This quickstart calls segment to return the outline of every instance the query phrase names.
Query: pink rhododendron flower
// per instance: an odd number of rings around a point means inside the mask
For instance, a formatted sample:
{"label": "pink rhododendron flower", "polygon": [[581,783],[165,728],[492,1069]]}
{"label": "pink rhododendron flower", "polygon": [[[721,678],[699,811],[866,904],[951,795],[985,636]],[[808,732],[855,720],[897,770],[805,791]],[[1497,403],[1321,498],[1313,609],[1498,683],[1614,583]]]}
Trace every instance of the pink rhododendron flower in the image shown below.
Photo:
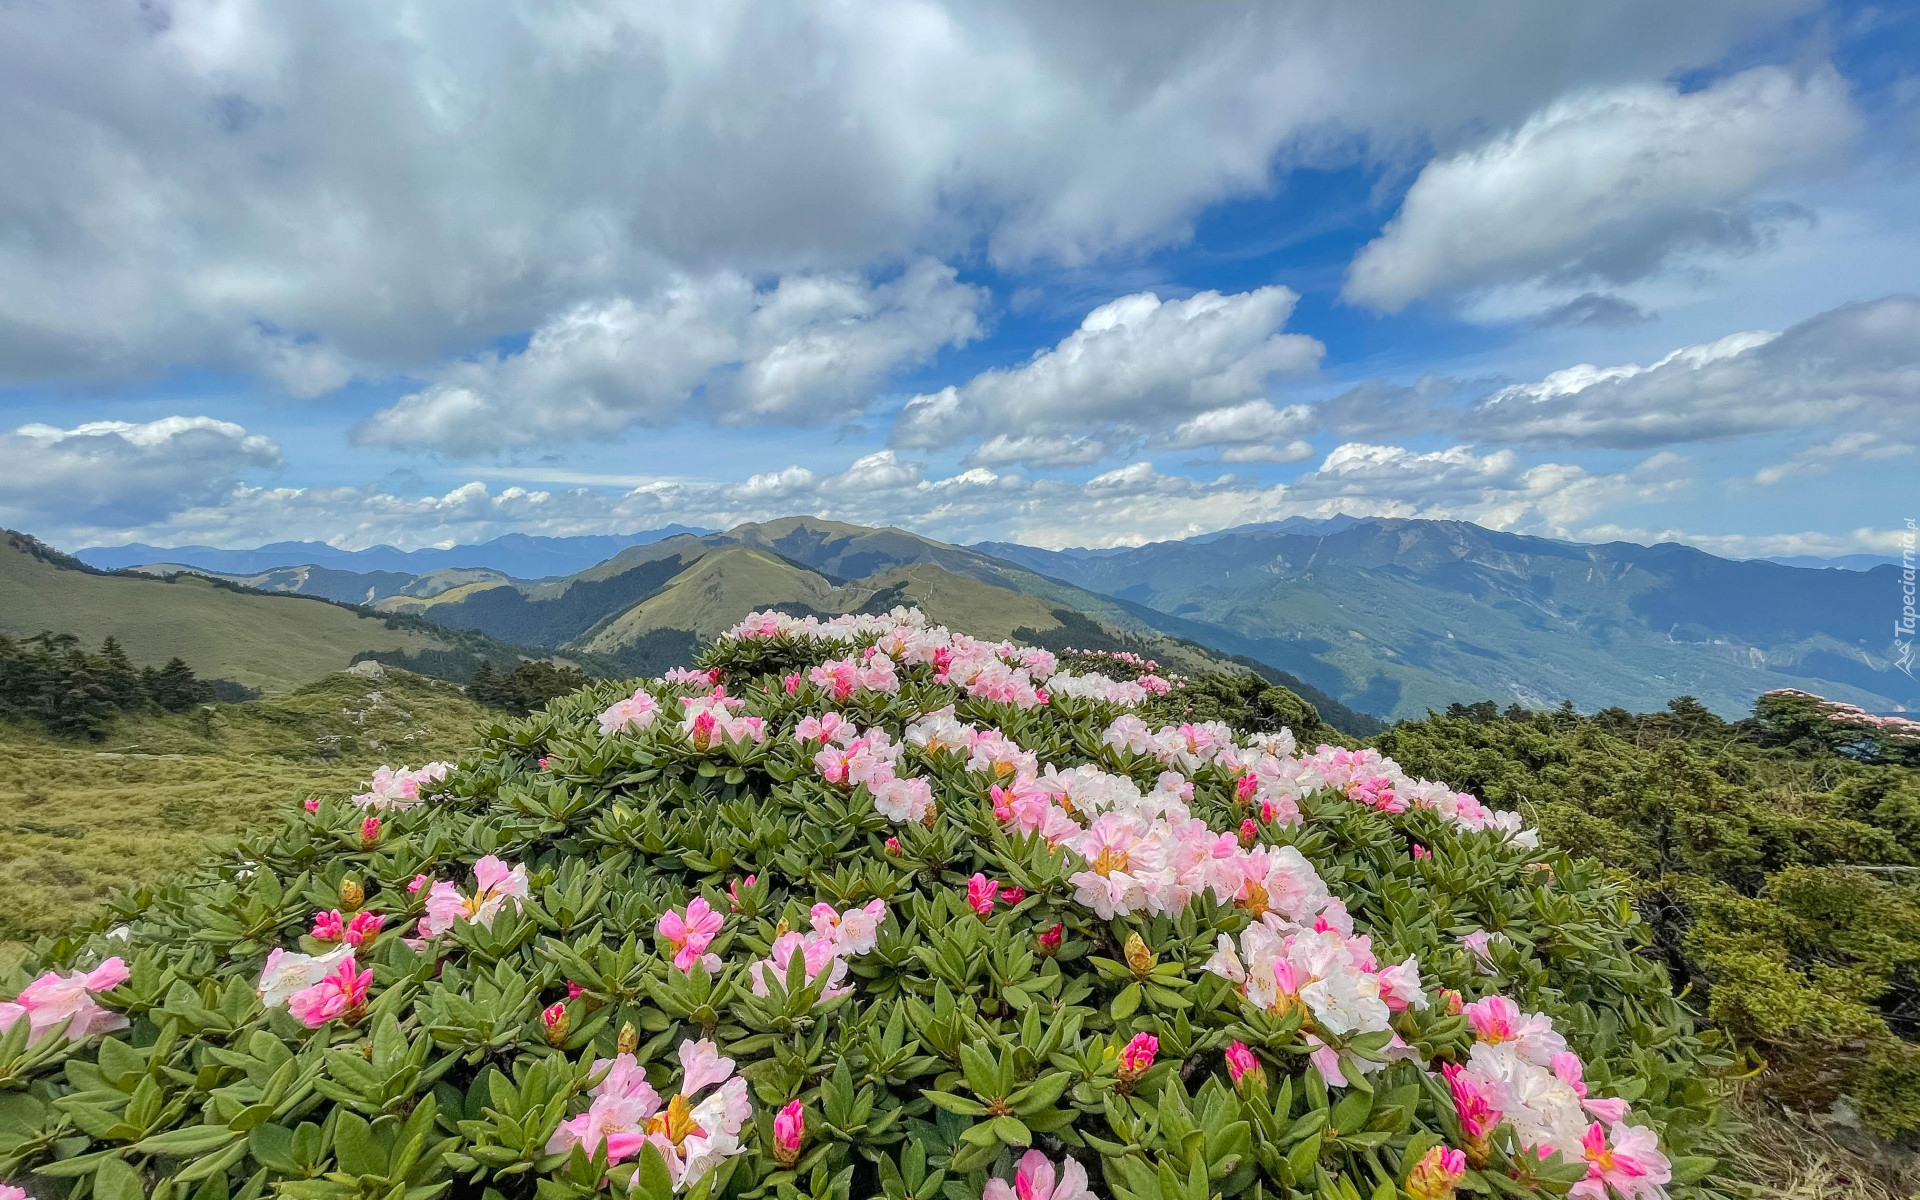
{"label": "pink rhododendron flower", "polygon": [[510,867],[496,856],[488,855],[477,861],[474,870],[478,887],[472,898],[462,895],[455,884],[447,881],[434,881],[429,889],[425,915],[419,921],[418,932],[422,938],[433,938],[445,933],[461,920],[490,929],[495,916],[510,901],[517,910],[531,892],[525,864]]}
{"label": "pink rhododendron flower", "polygon": [[345,932],[344,920],[342,914],[336,910],[315,913],[309,935],[315,940],[322,942],[339,942],[344,940]]}
{"label": "pink rhododendron flower", "polygon": [[587,1111],[560,1124],[545,1148],[549,1154],[564,1154],[577,1147],[590,1156],[604,1145],[610,1162],[634,1157],[643,1145],[653,1144],[665,1160],[672,1186],[678,1191],[690,1186],[725,1159],[740,1152],[739,1133],[752,1114],[745,1080],[733,1075],[733,1060],[719,1056],[712,1041],[683,1041],[679,1051],[683,1075],[680,1091],[664,1103],[630,1053],[595,1062],[596,1073],[604,1072],[599,1083],[590,1088],[591,1104]]}
{"label": "pink rhododendron flower", "polygon": [[416,894],[423,888],[428,886],[432,882],[429,876],[423,873],[415,876],[406,887],[409,893]]}
{"label": "pink rhododendron flower", "polygon": [[721,930],[725,918],[713,909],[703,897],[696,897],[688,904],[684,913],[669,909],[660,919],[657,926],[657,934],[674,948],[673,965],[683,973],[690,973],[696,963],[704,964],[710,973],[719,971],[721,964],[719,956],[706,953],[708,947]]}
{"label": "pink rhododendron flower", "polygon": [[1555,1056],[1568,1050],[1565,1040],[1553,1027],[1550,1018],[1540,1013],[1523,1013],[1514,1002],[1497,994],[1466,1005],[1465,1012],[1478,1040],[1492,1047],[1511,1041],[1524,1059],[1541,1066],[1551,1066]]}
{"label": "pink rhododendron flower", "polygon": [[122,958],[113,956],[89,972],[76,971],[64,976],[48,971],[28,984],[12,1001],[0,1001],[0,1034],[9,1031],[21,1018],[28,1021],[29,1044],[37,1043],[65,1021],[64,1040],[77,1043],[95,1034],[128,1028],[127,1017],[99,1005],[92,994],[111,990],[128,980],[130,973]]}
{"label": "pink rhododendron flower", "polygon": [[364,1008],[373,977],[372,970],[357,971],[349,946],[347,956],[339,961],[329,972],[312,985],[292,994],[287,1000],[288,1012],[310,1028],[318,1028],[335,1019],[344,1018],[351,1020]]}
{"label": "pink rhododendron flower", "polygon": [[1502,1113],[1497,1104],[1497,1092],[1486,1080],[1457,1064],[1444,1064],[1442,1070],[1451,1091],[1459,1120],[1467,1137],[1471,1139],[1486,1139],[1500,1123]]}
{"label": "pink rhododendron flower", "polygon": [[1001,884],[997,881],[990,881],[983,874],[977,873],[968,881],[967,894],[967,903],[983,920],[991,914]]}
{"label": "pink rhododendron flower", "polygon": [[1588,1087],[1584,1080],[1584,1065],[1578,1055],[1569,1050],[1553,1055],[1550,1065],[1553,1073],[1579,1097],[1582,1107],[1600,1121],[1610,1125],[1624,1121],[1628,1109],[1628,1102],[1621,1098],[1598,1098],[1589,1096]]}
{"label": "pink rhododendron flower", "polygon": [[31,1200],[24,1188],[12,1185],[0,1184],[0,1200]]}
{"label": "pink rhododendron flower", "polygon": [[838,912],[826,903],[816,903],[809,912],[814,933],[831,940],[841,956],[859,956],[870,952],[876,947],[878,928],[887,916],[887,907],[884,901],[876,898],[865,905]]}
{"label": "pink rhododendron flower", "polygon": [[1019,1159],[1012,1184],[997,1178],[987,1181],[982,1200],[1096,1200],[1088,1186],[1085,1168],[1075,1159],[1068,1157],[1059,1169],[1039,1150],[1029,1150]]}
{"label": "pink rhododendron flower", "polygon": [[1672,1180],[1670,1162],[1659,1149],[1656,1135],[1646,1127],[1613,1123],[1610,1131],[1597,1122],[1590,1125],[1582,1139],[1582,1150],[1588,1166],[1588,1176],[1570,1190],[1569,1195],[1584,1200],[1606,1200],[1608,1186],[1627,1200],[1665,1200],[1664,1185]]}

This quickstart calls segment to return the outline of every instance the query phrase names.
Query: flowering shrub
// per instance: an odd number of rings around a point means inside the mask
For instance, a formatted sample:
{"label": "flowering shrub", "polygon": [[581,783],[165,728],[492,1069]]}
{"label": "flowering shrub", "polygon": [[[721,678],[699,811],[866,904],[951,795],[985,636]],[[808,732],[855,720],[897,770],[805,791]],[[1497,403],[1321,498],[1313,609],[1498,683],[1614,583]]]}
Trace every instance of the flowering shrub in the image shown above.
{"label": "flowering shrub", "polygon": [[1687,1023],[1618,888],[1593,863],[1542,850],[1520,820],[1370,752],[1296,746],[1292,734],[1182,721],[1181,689],[1063,668],[1053,655],[953,634],[901,611],[823,621],[757,613],[717,642],[694,670],[632,688],[595,685],[486,732],[485,744],[367,829],[361,804],[331,799],[155,893],[123,899],[103,927],[38,948],[52,974],[18,992],[23,1011],[47,988],[108,1015],[50,1025],[17,1014],[0,1042],[0,1176],[43,1196],[93,1194],[108,1200],[428,1200],[441,1194],[575,1200],[597,1195],[1202,1200],[1207,1197],[1712,1196],[1719,1121],[1709,1078],[1728,1063]]}

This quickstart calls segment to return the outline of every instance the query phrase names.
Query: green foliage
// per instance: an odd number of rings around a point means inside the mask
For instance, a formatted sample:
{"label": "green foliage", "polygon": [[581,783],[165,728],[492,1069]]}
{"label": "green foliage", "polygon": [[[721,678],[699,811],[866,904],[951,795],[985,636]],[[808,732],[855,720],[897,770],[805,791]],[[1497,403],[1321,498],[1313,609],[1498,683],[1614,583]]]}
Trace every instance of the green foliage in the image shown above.
{"label": "green foliage", "polygon": [[177,714],[215,699],[217,685],[229,682],[199,680],[185,662],[176,656],[159,669],[149,666],[137,671],[115,637],[107,637],[98,653],[86,654],[75,635],[45,632],[17,642],[0,635],[0,720],[33,721],[56,736],[99,740],[118,716],[160,709]]}
{"label": "green foliage", "polygon": [[1727,723],[1685,696],[1662,713],[1635,716],[1615,708],[1584,718],[1570,710],[1495,716],[1489,704],[1397,726],[1376,743],[1411,772],[1444,778],[1496,804],[1519,806],[1536,820],[1545,839],[1628,872],[1676,979],[1691,986],[1700,1010],[1766,1061],[1761,1084],[1789,1104],[1823,1109],[1844,1094],[1882,1135],[1920,1134],[1920,778],[1900,741],[1827,719],[1827,703],[1795,692],[1761,696],[1750,720]]}
{"label": "green foliage", "polygon": [[[1464,1057],[1473,1035],[1444,1002],[1393,1017],[1411,1056],[1389,1056],[1387,1030],[1348,1038],[1320,1028],[1353,1085],[1332,1091],[1308,1065],[1304,1013],[1255,1010],[1204,964],[1253,917],[1202,892],[1177,915],[1099,918],[1074,898],[1069,852],[1003,827],[966,760],[907,750],[906,760],[935,790],[927,822],[897,825],[876,811],[866,791],[829,785],[792,735],[797,718],[826,707],[808,685],[790,697],[780,677],[808,658],[801,646],[733,644],[705,656],[771,736],[699,746],[669,717],[648,730],[601,734],[595,718],[626,691],[595,682],[525,718],[495,721],[446,782],[365,834],[361,810],[337,798],[256,834],[166,884],[124,896],[92,927],[40,943],[0,996],[36,972],[124,956],[132,977],[104,999],[133,1022],[125,1031],[83,1042],[0,1040],[0,1175],[66,1200],[435,1200],[582,1200],[605,1187],[606,1156],[547,1151],[617,1050],[629,1050],[664,1097],[674,1093],[675,1046],[705,1037],[739,1065],[755,1114],[740,1133],[747,1146],[683,1193],[699,1197],[974,1197],[1029,1147],[1084,1162],[1101,1194],[1126,1199],[1395,1196],[1418,1156],[1461,1135],[1444,1087],[1425,1068]],[[1550,1017],[1582,1056],[1597,1093],[1627,1097],[1676,1162],[1676,1197],[1727,1197],[1711,1175],[1724,1130],[1711,1079],[1731,1065],[1679,1006],[1618,881],[1592,861],[1463,830],[1422,809],[1393,818],[1331,791],[1303,797],[1304,824],[1262,828],[1263,842],[1297,848],[1348,906],[1383,963],[1415,954],[1428,987],[1503,994]],[[898,738],[908,720],[950,704],[1062,768],[1090,762],[1151,788],[1162,764],[1101,742],[1115,708],[1068,698],[1029,712],[964,696],[916,666],[899,695],[858,693],[835,707]],[[362,908],[387,920],[359,958],[374,976],[366,1005],[311,1029],[254,991],[270,950],[323,948],[305,935],[317,911]],[[753,987],[748,967],[822,902],[842,911],[877,899],[888,913],[871,951],[852,958],[841,996],[797,954]],[[425,950],[407,944],[432,890],[408,887],[421,874],[471,889],[470,870],[487,855],[527,867],[527,895],[483,923],[460,920]],[[1463,1185],[1481,1196],[1560,1195],[1584,1170],[1576,1163],[1510,1160],[1501,1149]],[[711,949],[723,965],[676,970],[657,923],[698,896],[728,916]],[[1192,811],[1216,829],[1240,825],[1233,773],[1195,767]],[[652,1147],[612,1169],[614,1186],[651,1199],[674,1191],[667,1165]],[[805,1139],[793,1157],[773,1153],[772,1113],[792,1101],[806,1114]],[[1267,1080],[1230,1086],[1221,1055],[1234,1040],[1253,1047]],[[976,873],[1024,891],[979,917],[966,898]],[[1158,1061],[1142,1075],[1122,1072],[1117,1051],[1141,1033],[1158,1038]],[[1506,935],[1488,976],[1457,940],[1472,928]],[[1142,713],[1152,723],[1179,719],[1190,700],[1178,690]],[[693,686],[649,685],[674,716]],[[1291,707],[1256,691],[1271,717]]]}
{"label": "green foliage", "polygon": [[585,685],[587,678],[584,672],[570,666],[558,666],[546,660],[530,660],[519,664],[509,671],[496,673],[491,664],[483,661],[466,688],[467,695],[477,702],[491,707],[504,709],[518,716],[524,716],[554,699],[572,692]]}

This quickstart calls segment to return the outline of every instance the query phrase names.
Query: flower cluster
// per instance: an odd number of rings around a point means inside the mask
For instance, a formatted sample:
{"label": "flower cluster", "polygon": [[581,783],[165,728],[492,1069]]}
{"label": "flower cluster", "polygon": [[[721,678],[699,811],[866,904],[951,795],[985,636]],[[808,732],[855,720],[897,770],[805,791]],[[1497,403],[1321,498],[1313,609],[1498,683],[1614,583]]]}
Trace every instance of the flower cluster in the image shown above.
{"label": "flower cluster", "polygon": [[898,823],[921,823],[933,808],[932,786],[927,779],[899,774],[900,748],[881,727],[862,731],[838,713],[829,711],[816,718],[811,716],[801,719],[793,736],[802,746],[820,746],[811,759],[820,778],[833,786],[849,790],[866,787],[878,812]]}
{"label": "flower cluster", "polygon": [[770,981],[784,980],[797,953],[802,958],[806,982],[811,985],[825,973],[827,980],[820,997],[822,1001],[843,995],[852,989],[844,981],[848,971],[847,960],[871,952],[877,944],[878,929],[888,913],[884,902],[876,899],[863,906],[841,912],[822,902],[811,908],[811,932],[785,931],[775,938],[767,957],[750,964],[747,972],[754,995],[763,996],[770,994]]}
{"label": "flower cluster", "polygon": [[351,802],[363,808],[386,810],[401,810],[413,807],[423,800],[422,790],[429,785],[445,781],[454,764],[443,762],[432,762],[413,770],[382,766],[375,771],[365,791],[351,797]]}
{"label": "flower cluster", "polygon": [[752,1114],[746,1080],[734,1074],[735,1060],[720,1056],[713,1042],[704,1039],[682,1041],[678,1051],[682,1077],[678,1090],[665,1103],[631,1053],[595,1061],[594,1072],[599,1080],[590,1090],[591,1102],[586,1111],[561,1123],[544,1148],[550,1154],[566,1154],[577,1147],[590,1156],[603,1149],[609,1163],[630,1159],[649,1143],[661,1153],[676,1191],[689,1187],[726,1159],[743,1151],[740,1134]]}
{"label": "flower cluster", "polygon": [[88,972],[76,971],[64,976],[50,971],[33,980],[11,1001],[0,1001],[0,1035],[8,1032],[20,1020],[29,1022],[29,1044],[37,1043],[55,1030],[64,1027],[64,1039],[77,1043],[95,1034],[124,1029],[129,1025],[125,1016],[104,1007],[94,999],[94,994],[113,990],[129,978],[128,968],[121,958],[113,956]]}
{"label": "flower cluster", "polygon": [[529,879],[525,865],[510,866],[495,856],[487,855],[477,861],[474,868],[477,886],[473,896],[464,895],[454,882],[417,878],[410,887],[416,892],[424,886],[427,890],[426,911],[418,923],[418,937],[422,942],[441,936],[462,921],[490,928],[499,911],[510,902],[516,907],[529,896]]}
{"label": "flower cluster", "polygon": [[657,718],[660,706],[656,698],[643,688],[637,688],[630,696],[615,703],[600,714],[597,721],[600,732],[605,736],[633,729],[646,729],[652,726]]}

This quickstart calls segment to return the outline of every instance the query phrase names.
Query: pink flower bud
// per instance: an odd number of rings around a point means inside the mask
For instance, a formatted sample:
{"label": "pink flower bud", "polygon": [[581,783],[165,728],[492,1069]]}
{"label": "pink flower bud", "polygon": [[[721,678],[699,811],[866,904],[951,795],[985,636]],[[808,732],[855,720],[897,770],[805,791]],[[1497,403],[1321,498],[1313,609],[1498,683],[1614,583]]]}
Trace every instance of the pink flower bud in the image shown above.
{"label": "pink flower bud", "polygon": [[1008,887],[1000,895],[1001,902],[1010,906],[1016,905],[1024,899],[1026,894],[1023,888],[1017,887]]}
{"label": "pink flower bud", "polygon": [[1412,1200],[1453,1200],[1456,1186],[1465,1175],[1467,1167],[1467,1156],[1461,1151],[1452,1147],[1434,1146],[1410,1170],[1405,1189]]}
{"label": "pink flower bud", "polygon": [[1151,1066],[1157,1054],[1158,1046],[1157,1036],[1143,1032],[1136,1034],[1121,1051],[1119,1057],[1119,1077],[1125,1084],[1137,1081]]}
{"label": "pink flower bud", "polygon": [[893,854],[898,854],[902,852],[901,844],[897,837],[889,837],[885,843],[885,848],[888,853]]}
{"label": "pink flower bud", "polygon": [[537,761],[538,769],[543,772],[551,770],[549,756],[541,756]]}
{"label": "pink flower bud", "polygon": [[783,1167],[791,1167],[798,1159],[805,1131],[804,1113],[800,1100],[794,1099],[784,1106],[775,1117],[773,1123],[775,1160]]}
{"label": "pink flower bud", "polygon": [[568,981],[568,1000],[577,1000],[584,994],[585,989],[576,982]]}
{"label": "pink flower bud", "polygon": [[1243,803],[1252,800],[1258,786],[1258,779],[1253,773],[1249,772],[1239,776],[1236,782],[1236,798]]}
{"label": "pink flower bud", "polygon": [[1258,840],[1258,825],[1249,817],[1241,823],[1238,833],[1239,844],[1244,848],[1252,848]]}
{"label": "pink flower bud", "polygon": [[785,693],[790,696],[796,694],[801,678],[797,672],[783,677],[783,685]]}
{"label": "pink flower bud", "polygon": [[367,816],[362,823],[360,833],[360,841],[363,849],[371,849],[378,844],[382,824],[381,819],[374,816]]}
{"label": "pink flower bud", "polygon": [[410,894],[416,894],[429,885],[431,880],[427,874],[418,874],[407,884],[407,889]]}
{"label": "pink flower bud", "polygon": [[557,1048],[563,1045],[567,1037],[570,1023],[569,1016],[565,1003],[557,1002],[543,1010],[542,1017],[546,1039],[549,1045]]}
{"label": "pink flower bud", "polygon": [[317,797],[309,797],[303,803],[303,807],[307,813],[316,813],[320,805],[320,799]]}
{"label": "pink flower bud", "polygon": [[356,914],[346,927],[344,937],[349,944],[358,947],[373,939],[384,925],[385,915],[363,911]]}
{"label": "pink flower bud", "polygon": [[1064,927],[1062,923],[1056,923],[1053,927],[1039,934],[1037,939],[1039,951],[1043,956],[1052,957],[1057,953],[1062,943],[1064,932]]}
{"label": "pink flower bud", "polygon": [[[735,880],[729,883],[729,895],[731,907],[737,911],[740,907],[740,888],[743,881]],[[756,883],[757,875],[751,874],[744,879],[745,886],[751,887]]]}
{"label": "pink flower bud", "polygon": [[1412,847],[1412,856],[1415,860],[1430,859],[1433,853],[1427,848],[1421,844],[1415,843]]}
{"label": "pink flower bud", "polygon": [[338,942],[344,939],[345,933],[344,917],[338,910],[330,910],[315,914],[309,936],[320,942]]}
{"label": "pink flower bud", "polygon": [[1226,1061],[1236,1089],[1242,1090],[1265,1082],[1265,1076],[1263,1064],[1247,1045],[1235,1040],[1226,1051]]}

